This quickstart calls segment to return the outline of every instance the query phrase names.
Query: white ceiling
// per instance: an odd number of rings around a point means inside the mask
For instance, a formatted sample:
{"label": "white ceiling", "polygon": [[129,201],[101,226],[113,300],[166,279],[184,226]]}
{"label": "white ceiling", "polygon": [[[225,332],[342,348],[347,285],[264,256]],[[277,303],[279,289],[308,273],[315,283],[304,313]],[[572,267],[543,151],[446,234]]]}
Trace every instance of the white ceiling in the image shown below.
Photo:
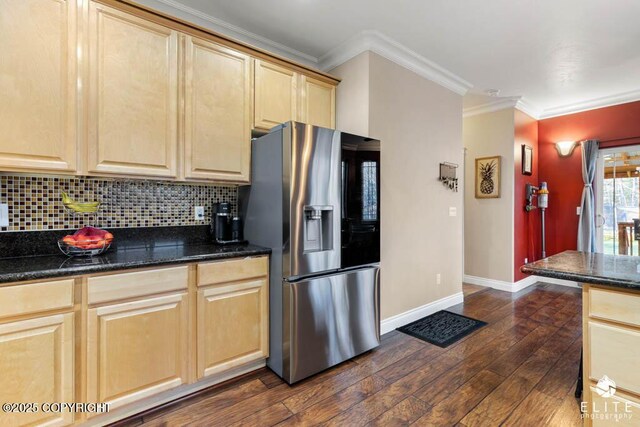
{"label": "white ceiling", "polygon": [[[377,31],[408,49],[413,54],[438,65],[472,86],[471,94],[481,94],[488,89],[500,89],[500,96],[523,98],[530,110],[542,117],[627,101],[640,98],[640,0],[329,0],[137,0],[141,3],[169,11],[249,42],[315,66],[323,66],[339,47],[368,29]],[[468,97],[466,107],[472,107],[487,100],[483,97]]]}

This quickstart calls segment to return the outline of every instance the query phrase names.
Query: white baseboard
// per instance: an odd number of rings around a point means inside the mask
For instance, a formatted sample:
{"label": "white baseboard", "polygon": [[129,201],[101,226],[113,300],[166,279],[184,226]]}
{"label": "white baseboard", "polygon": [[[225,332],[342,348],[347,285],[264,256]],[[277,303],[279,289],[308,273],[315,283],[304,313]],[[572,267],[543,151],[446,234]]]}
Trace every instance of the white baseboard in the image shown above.
{"label": "white baseboard", "polygon": [[575,288],[580,288],[580,286],[578,282],[568,280],[553,278],[537,276],[530,276],[536,278],[536,281],[553,284]]}
{"label": "white baseboard", "polygon": [[510,282],[497,280],[493,279],[484,278],[476,276],[468,275],[464,275],[463,281],[470,284],[488,287],[499,290],[510,292],[514,292],[513,287],[514,284]]}
{"label": "white baseboard", "polygon": [[463,302],[463,292],[457,293],[427,304],[385,319],[381,320],[381,334],[387,333],[412,322],[441,310],[445,309]]}
{"label": "white baseboard", "polygon": [[499,290],[510,292],[517,292],[526,288],[538,282],[541,282],[576,288],[579,287],[578,283],[571,281],[532,275],[514,283],[510,282],[484,278],[470,275],[464,275],[464,282],[466,283],[493,288]]}
{"label": "white baseboard", "polygon": [[514,283],[513,284],[513,288],[512,292],[517,292],[526,288],[540,281],[541,278],[537,276],[530,275]]}

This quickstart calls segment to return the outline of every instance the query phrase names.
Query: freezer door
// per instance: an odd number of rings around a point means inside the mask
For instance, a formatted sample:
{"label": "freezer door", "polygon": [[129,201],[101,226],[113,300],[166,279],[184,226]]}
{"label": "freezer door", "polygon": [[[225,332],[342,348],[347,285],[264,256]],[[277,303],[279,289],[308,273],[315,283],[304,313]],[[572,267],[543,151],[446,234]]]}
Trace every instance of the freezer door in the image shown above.
{"label": "freezer door", "polygon": [[284,292],[285,302],[285,342],[284,379],[291,384],[378,346],[380,342],[379,281],[379,270],[376,266],[292,283],[285,282]]}

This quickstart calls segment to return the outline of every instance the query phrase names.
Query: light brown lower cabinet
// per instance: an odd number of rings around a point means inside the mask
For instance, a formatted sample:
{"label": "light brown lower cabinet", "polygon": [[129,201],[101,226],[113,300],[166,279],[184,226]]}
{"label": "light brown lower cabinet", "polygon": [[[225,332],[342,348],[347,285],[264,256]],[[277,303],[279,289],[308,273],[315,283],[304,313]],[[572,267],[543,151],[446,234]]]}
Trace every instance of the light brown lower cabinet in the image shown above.
{"label": "light brown lower cabinet", "polygon": [[255,360],[266,358],[268,354],[268,283],[266,277],[247,281],[210,287],[198,290],[197,323],[198,378],[209,376]]}
{"label": "light brown lower cabinet", "polygon": [[[584,353],[583,378],[583,405],[585,413],[584,426],[640,426],[640,377],[638,369],[638,360],[640,360],[640,319],[636,311],[640,304],[640,292],[629,289],[616,289],[583,283],[583,349]],[[607,394],[596,388],[601,380],[602,388],[615,382],[615,387],[609,388]]]}
{"label": "light brown lower cabinet", "polygon": [[594,386],[590,386],[588,392],[590,397],[589,399],[590,405],[588,410],[590,418],[588,422],[594,427],[616,426],[620,427],[627,426],[638,426],[640,423],[640,399],[619,391],[615,395],[608,397],[603,397],[598,394]]}
{"label": "light brown lower cabinet", "polygon": [[112,409],[178,386],[188,382],[188,298],[186,292],[167,296],[151,297],[136,301],[88,309],[87,375],[88,402],[108,402]]}
{"label": "light brown lower cabinet", "polygon": [[12,407],[12,412],[0,411],[0,425],[5,426],[39,425],[56,426],[70,425],[73,421],[73,414],[65,411],[60,413],[43,411],[40,404],[45,403],[74,402],[74,324],[73,313],[65,313],[12,322],[0,325],[0,401],[4,404],[34,403],[38,406]]}
{"label": "light brown lower cabinet", "polygon": [[29,283],[0,285],[0,403],[63,403],[84,402],[109,404],[109,413],[43,412],[42,408],[35,412],[17,413],[0,411],[0,426],[61,426],[88,423],[102,425],[150,408],[263,366],[268,355],[268,256],[258,256],[195,264],[136,270]]}

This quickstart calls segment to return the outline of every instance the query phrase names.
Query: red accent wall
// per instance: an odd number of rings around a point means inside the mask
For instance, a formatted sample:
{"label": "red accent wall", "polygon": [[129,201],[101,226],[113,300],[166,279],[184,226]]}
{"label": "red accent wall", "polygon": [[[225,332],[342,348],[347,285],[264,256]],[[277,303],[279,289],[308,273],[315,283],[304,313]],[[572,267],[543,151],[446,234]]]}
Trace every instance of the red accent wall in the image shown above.
{"label": "red accent wall", "polygon": [[[514,125],[514,165],[515,169],[514,182],[514,280],[518,281],[528,276],[521,272],[520,268],[524,263],[524,259],[528,258],[529,263],[539,258],[540,247],[539,243],[540,239],[540,213],[536,210],[529,212],[525,212],[525,186],[527,182],[537,187],[539,180],[538,122],[519,110],[515,110]],[[522,175],[522,144],[530,145],[533,149],[533,156],[532,175]]]}
{"label": "red accent wall", "polygon": [[571,249],[576,249],[578,218],[576,214],[576,207],[580,206],[583,183],[581,173],[581,153],[578,145],[570,157],[560,158],[555,148],[555,143],[564,140],[581,141],[587,139],[597,139],[602,141],[601,148],[636,144],[640,144],[640,101],[552,118],[538,121],[539,179],[548,183],[550,193],[547,214],[547,256]]}

